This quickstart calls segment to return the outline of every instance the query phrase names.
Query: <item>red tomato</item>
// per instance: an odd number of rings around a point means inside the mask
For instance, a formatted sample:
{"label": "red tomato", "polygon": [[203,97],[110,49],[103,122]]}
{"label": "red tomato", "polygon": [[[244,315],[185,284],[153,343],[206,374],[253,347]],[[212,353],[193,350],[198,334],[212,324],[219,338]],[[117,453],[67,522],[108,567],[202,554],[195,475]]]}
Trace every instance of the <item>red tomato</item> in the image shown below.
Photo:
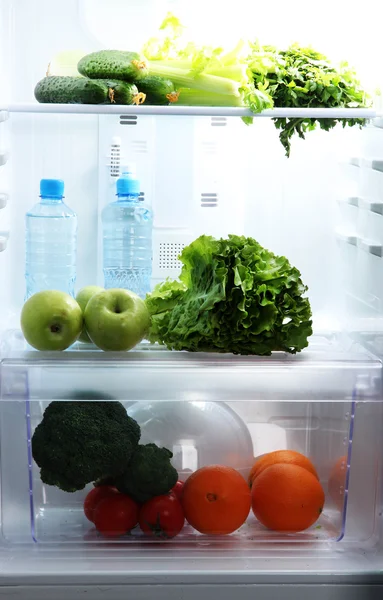
{"label": "red tomato", "polygon": [[141,507],[139,514],[139,524],[142,530],[146,535],[162,539],[169,539],[174,537],[179,534],[183,527],[185,519],[183,510],[180,501],[172,494],[154,497]]}
{"label": "red tomato", "polygon": [[138,523],[139,505],[128,496],[119,493],[105,498],[98,503],[94,511],[94,523],[97,530],[105,536],[110,537],[117,537],[125,534],[135,527]]}
{"label": "red tomato", "polygon": [[118,494],[117,489],[111,486],[100,486],[98,487],[94,487],[87,495],[84,502],[84,512],[86,517],[89,521],[94,522],[94,511],[98,503],[105,498],[114,494]]}
{"label": "red tomato", "polygon": [[174,494],[179,501],[182,502],[182,499],[184,484],[185,483],[179,480],[178,480],[174,487],[171,489],[170,493]]}

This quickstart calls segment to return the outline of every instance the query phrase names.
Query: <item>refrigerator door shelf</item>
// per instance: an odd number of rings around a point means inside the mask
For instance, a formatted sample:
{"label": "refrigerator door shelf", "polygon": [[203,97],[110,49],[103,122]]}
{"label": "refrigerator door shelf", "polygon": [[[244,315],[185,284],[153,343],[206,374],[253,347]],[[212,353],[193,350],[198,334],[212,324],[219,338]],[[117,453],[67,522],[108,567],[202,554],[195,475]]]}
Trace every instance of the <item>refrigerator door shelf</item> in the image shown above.
{"label": "refrigerator door shelf", "polygon": [[9,236],[9,234],[4,232],[0,232],[0,252],[2,252],[6,250]]}
{"label": "refrigerator door shelf", "polygon": [[8,202],[9,196],[7,193],[0,193],[0,209],[5,208]]}
{"label": "refrigerator door shelf", "polygon": [[349,196],[351,197],[339,199],[338,202],[340,206],[348,205],[356,208],[360,208],[383,216],[383,201],[374,201],[361,197],[353,196]]}
{"label": "refrigerator door shelf", "polygon": [[383,215],[383,202],[381,201],[375,201],[369,200],[365,198],[359,198],[359,201],[358,206],[361,208],[380,215]]}
{"label": "refrigerator door shelf", "polygon": [[378,257],[383,257],[383,246],[375,241],[360,238],[357,234],[351,233],[349,234],[341,231],[337,231],[336,235],[339,242],[348,244],[356,247],[364,252],[371,254]]}
{"label": "refrigerator door shelf", "polygon": [[349,164],[356,167],[364,168],[368,168],[379,172],[383,172],[383,159],[371,159],[354,156],[349,159]]}
{"label": "refrigerator door shelf", "polygon": [[8,162],[9,158],[9,153],[6,151],[1,151],[0,149],[0,166],[2,166],[6,164]]}

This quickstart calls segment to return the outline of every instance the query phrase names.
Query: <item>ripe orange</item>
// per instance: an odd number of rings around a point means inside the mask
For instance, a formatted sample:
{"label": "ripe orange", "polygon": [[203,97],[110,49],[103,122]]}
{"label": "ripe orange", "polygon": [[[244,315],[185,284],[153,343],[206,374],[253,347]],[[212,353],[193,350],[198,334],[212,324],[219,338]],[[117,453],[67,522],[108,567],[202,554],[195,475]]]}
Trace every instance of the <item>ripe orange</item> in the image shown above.
{"label": "ripe orange", "polygon": [[314,466],[310,460],[305,456],[298,452],[290,450],[281,450],[277,451],[271,452],[260,457],[254,464],[250,472],[248,481],[251,488],[254,479],[268,467],[275,464],[290,464],[299,466],[306,469],[318,479],[318,475]]}
{"label": "ripe orange", "polygon": [[238,529],[245,521],[249,513],[251,504],[250,490],[244,478],[234,468],[218,465],[203,467],[192,474],[185,483],[182,502],[186,519],[196,530],[204,534],[222,535],[231,533]]}
{"label": "ripe orange", "polygon": [[345,486],[346,482],[347,466],[347,456],[342,456],[337,460],[332,469],[330,473],[328,484],[328,488],[329,494],[332,499],[339,510],[343,510],[344,498]]}
{"label": "ripe orange", "polygon": [[306,529],[316,522],[322,512],[325,499],[324,492],[320,483],[314,475],[302,467],[291,464],[276,464],[267,468],[252,481],[252,509],[257,519],[266,527],[273,530],[282,531],[298,532]]}

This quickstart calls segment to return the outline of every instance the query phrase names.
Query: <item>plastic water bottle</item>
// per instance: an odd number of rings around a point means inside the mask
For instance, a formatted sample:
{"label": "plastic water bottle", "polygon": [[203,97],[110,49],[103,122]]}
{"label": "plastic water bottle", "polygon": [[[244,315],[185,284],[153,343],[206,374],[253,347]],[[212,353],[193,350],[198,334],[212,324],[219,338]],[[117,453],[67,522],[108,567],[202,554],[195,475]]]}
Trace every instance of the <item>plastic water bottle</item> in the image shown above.
{"label": "plastic water bottle", "polygon": [[150,283],[152,271],[152,237],[153,215],[151,210],[139,199],[140,185],[133,170],[130,166],[117,181],[117,200],[107,205],[103,210],[101,215],[103,230],[103,259],[104,285],[105,289],[116,288],[122,288],[130,290],[143,298],[150,290]]}
{"label": "plastic water bottle", "polygon": [[26,268],[25,272],[26,284],[26,299],[36,292],[53,289],[63,291],[73,296],[76,277],[76,257],[77,215],[63,202],[64,192],[64,182],[56,179],[42,179],[40,183],[40,201],[26,215]]}

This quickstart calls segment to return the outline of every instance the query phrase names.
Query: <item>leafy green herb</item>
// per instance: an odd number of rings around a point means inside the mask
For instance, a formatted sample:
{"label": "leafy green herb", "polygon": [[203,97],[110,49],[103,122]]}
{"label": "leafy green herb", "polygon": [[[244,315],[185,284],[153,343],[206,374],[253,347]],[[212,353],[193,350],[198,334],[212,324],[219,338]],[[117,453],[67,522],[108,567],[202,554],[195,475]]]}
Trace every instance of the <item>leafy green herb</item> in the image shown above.
{"label": "leafy green herb", "polygon": [[309,301],[304,295],[307,289],[301,281],[299,270],[291,266],[285,257],[275,255],[264,248],[254,239],[232,235],[227,239],[217,240],[208,236],[201,236],[184,249],[180,257],[183,266],[179,281],[167,281],[156,286],[153,292],[147,296],[147,305],[152,317],[150,341],[165,344],[168,348],[177,350],[231,352],[235,354],[252,354],[267,355],[276,350],[295,353],[308,346],[308,338],[312,333],[311,309]]}
{"label": "leafy green herb", "polygon": [[[337,67],[333,66],[325,56],[312,49],[293,44],[284,51],[271,46],[261,46],[258,42],[251,44],[241,39],[234,48],[227,52],[222,47],[200,46],[185,39],[185,29],[177,18],[169,12],[160,28],[159,36],[151,39],[144,45],[143,53],[150,62],[150,74],[170,79],[178,89],[199,90],[201,94],[185,93],[179,95],[177,102],[191,106],[246,106],[255,113],[274,107],[311,108],[346,108],[367,107],[371,105],[370,99],[362,88],[353,69],[345,61]],[[361,119],[276,118],[273,123],[280,132],[279,137],[288,157],[290,155],[291,141],[295,134],[304,139],[307,132],[319,127],[327,132],[341,122],[343,126],[363,125],[365,121]],[[244,122],[249,125],[252,121],[252,117],[243,117]],[[218,104],[213,104],[215,93]]]}
{"label": "leafy green herb", "polygon": [[[341,63],[338,69],[331,65],[327,58],[311,48],[301,48],[296,43],[283,52],[271,46],[261,46],[255,43],[248,61],[248,65],[253,77],[256,86],[262,85],[273,100],[275,107],[318,108],[348,108],[365,107],[370,105],[369,98],[361,86],[353,69],[345,62]],[[313,119],[279,118],[274,120],[276,128],[280,130],[280,139],[286,151],[286,156],[290,155],[291,139],[295,133],[304,140],[306,132],[315,129],[317,124],[324,130],[328,131],[336,126],[339,121],[344,126],[363,125],[364,119]]]}

